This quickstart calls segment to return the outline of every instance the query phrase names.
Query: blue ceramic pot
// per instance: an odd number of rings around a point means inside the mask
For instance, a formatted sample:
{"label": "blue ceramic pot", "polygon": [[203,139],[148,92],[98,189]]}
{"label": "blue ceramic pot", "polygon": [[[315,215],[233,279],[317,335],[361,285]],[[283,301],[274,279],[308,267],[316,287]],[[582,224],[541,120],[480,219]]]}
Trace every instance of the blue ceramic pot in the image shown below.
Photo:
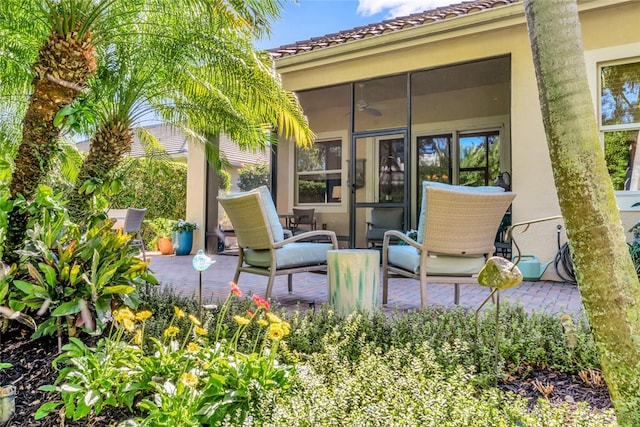
{"label": "blue ceramic pot", "polygon": [[173,248],[176,255],[188,255],[191,253],[193,242],[193,231],[179,231],[173,233],[173,239],[172,237],[173,244]]}

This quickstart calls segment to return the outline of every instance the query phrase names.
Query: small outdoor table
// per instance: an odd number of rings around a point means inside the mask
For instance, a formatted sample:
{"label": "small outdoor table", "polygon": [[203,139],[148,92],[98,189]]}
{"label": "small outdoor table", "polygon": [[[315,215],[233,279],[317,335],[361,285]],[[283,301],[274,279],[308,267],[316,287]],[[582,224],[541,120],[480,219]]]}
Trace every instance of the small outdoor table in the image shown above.
{"label": "small outdoor table", "polygon": [[379,250],[355,249],[345,249],[341,250],[327,250],[328,303],[332,305],[337,313],[346,316],[357,308],[370,312],[379,305],[379,298],[380,254]]}

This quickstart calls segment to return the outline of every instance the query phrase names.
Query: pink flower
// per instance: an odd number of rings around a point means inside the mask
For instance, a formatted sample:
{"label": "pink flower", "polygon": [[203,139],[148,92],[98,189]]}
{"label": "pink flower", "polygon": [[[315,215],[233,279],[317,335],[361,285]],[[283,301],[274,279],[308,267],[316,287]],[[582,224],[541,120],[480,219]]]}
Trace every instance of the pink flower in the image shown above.
{"label": "pink flower", "polygon": [[237,284],[233,282],[229,282],[230,288],[232,293],[239,297],[243,296],[242,295],[242,293]]}
{"label": "pink flower", "polygon": [[269,309],[270,311],[270,305],[268,301],[264,298],[261,297],[257,295],[253,295],[253,300],[258,308],[263,308],[268,311]]}

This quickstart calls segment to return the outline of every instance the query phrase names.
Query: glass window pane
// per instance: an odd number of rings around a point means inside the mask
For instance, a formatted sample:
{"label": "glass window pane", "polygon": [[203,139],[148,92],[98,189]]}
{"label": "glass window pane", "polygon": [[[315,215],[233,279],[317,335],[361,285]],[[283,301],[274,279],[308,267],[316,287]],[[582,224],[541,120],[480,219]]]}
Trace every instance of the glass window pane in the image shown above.
{"label": "glass window pane", "polygon": [[388,203],[393,202],[402,202],[404,198],[404,138],[396,138],[392,139],[380,140],[379,147],[379,201]]}
{"label": "glass window pane", "polygon": [[471,186],[480,186],[487,185],[487,179],[486,174],[484,170],[478,170],[474,171],[460,171],[460,185]]}
{"label": "glass window pane", "polygon": [[342,166],[342,140],[317,141],[310,147],[297,147],[296,153],[297,177],[297,192],[296,203],[309,203],[320,204],[341,202],[341,173],[336,171],[340,171]]}
{"label": "glass window pane", "polygon": [[500,171],[500,152],[501,142],[499,133],[494,135],[488,135],[489,151],[489,179],[493,179],[497,178],[500,173],[505,171]]}
{"label": "glass window pane", "polygon": [[602,125],[612,125],[619,124],[640,123],[639,95],[640,89],[640,61],[635,63],[606,66],[602,67],[600,71],[601,83],[601,117]]}
{"label": "glass window pane", "polygon": [[[340,202],[340,195],[341,178],[339,173],[321,174],[300,175],[298,178],[298,192],[297,199],[298,203],[312,203],[316,204],[331,203],[335,203]],[[337,186],[339,188],[334,191]]]}
{"label": "glass window pane", "polygon": [[612,183],[615,190],[640,190],[640,154],[637,150],[638,130],[622,131],[605,132],[604,137],[604,144],[605,158]]}
{"label": "glass window pane", "polygon": [[341,141],[323,141],[314,143],[311,147],[297,147],[297,172],[309,171],[334,170],[341,168]]}
{"label": "glass window pane", "polygon": [[485,135],[469,135],[467,136],[460,136],[459,143],[460,150],[459,153],[460,169],[484,167],[487,166],[487,139]]}
{"label": "glass window pane", "polygon": [[451,183],[450,157],[451,135],[438,135],[436,136],[423,136],[417,137],[418,167],[418,182],[429,181],[434,181],[447,183]]}

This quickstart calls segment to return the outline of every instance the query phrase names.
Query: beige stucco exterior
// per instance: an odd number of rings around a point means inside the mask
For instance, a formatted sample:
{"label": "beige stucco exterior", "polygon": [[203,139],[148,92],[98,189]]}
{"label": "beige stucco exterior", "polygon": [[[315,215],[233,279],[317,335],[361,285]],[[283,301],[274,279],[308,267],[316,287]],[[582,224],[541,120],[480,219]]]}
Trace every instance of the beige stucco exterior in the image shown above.
{"label": "beige stucco exterior", "polygon": [[[517,193],[512,209],[513,223],[560,214],[539,106],[536,81],[522,2],[511,5],[401,30],[382,35],[278,59],[276,65],[286,90],[297,92],[311,89],[494,57],[510,57],[510,86],[506,92],[510,97],[508,115],[490,112],[478,120],[503,127],[503,137],[510,139],[510,156],[506,161],[510,166],[513,190]],[[640,1],[595,0],[579,2],[586,64],[595,106],[598,92],[597,66],[599,62],[640,57],[640,33],[637,29],[640,16]],[[536,254],[543,262],[553,258],[557,250],[557,227],[559,220],[534,225],[525,233],[515,236],[523,253]],[[294,147],[291,141],[281,141],[278,150],[277,177],[278,187],[276,204],[280,212],[290,212],[294,205]],[[345,192],[342,203],[316,207],[317,222],[341,234],[348,234],[348,206]],[[204,169],[195,156],[189,156],[189,199],[197,198],[202,185],[192,180],[203,180],[204,176],[196,168]],[[344,142],[350,139],[347,119],[343,130],[333,130],[326,134],[314,128],[314,120],[310,119],[312,129],[321,137],[340,137]],[[187,218],[200,222],[202,205],[193,200],[187,207]],[[624,213],[625,229],[640,219],[640,215]],[[636,208],[629,208],[635,195],[627,195],[621,206],[625,212]],[[343,158],[343,182],[346,182],[348,150]],[[542,278],[552,279],[557,277],[551,268]],[[416,213],[411,214],[411,225],[415,228],[417,222]],[[412,190],[412,207],[416,205],[416,191]],[[322,131],[322,123],[316,115],[316,125]],[[428,123],[435,130],[442,124]],[[496,94],[505,88],[495,87]]]}

